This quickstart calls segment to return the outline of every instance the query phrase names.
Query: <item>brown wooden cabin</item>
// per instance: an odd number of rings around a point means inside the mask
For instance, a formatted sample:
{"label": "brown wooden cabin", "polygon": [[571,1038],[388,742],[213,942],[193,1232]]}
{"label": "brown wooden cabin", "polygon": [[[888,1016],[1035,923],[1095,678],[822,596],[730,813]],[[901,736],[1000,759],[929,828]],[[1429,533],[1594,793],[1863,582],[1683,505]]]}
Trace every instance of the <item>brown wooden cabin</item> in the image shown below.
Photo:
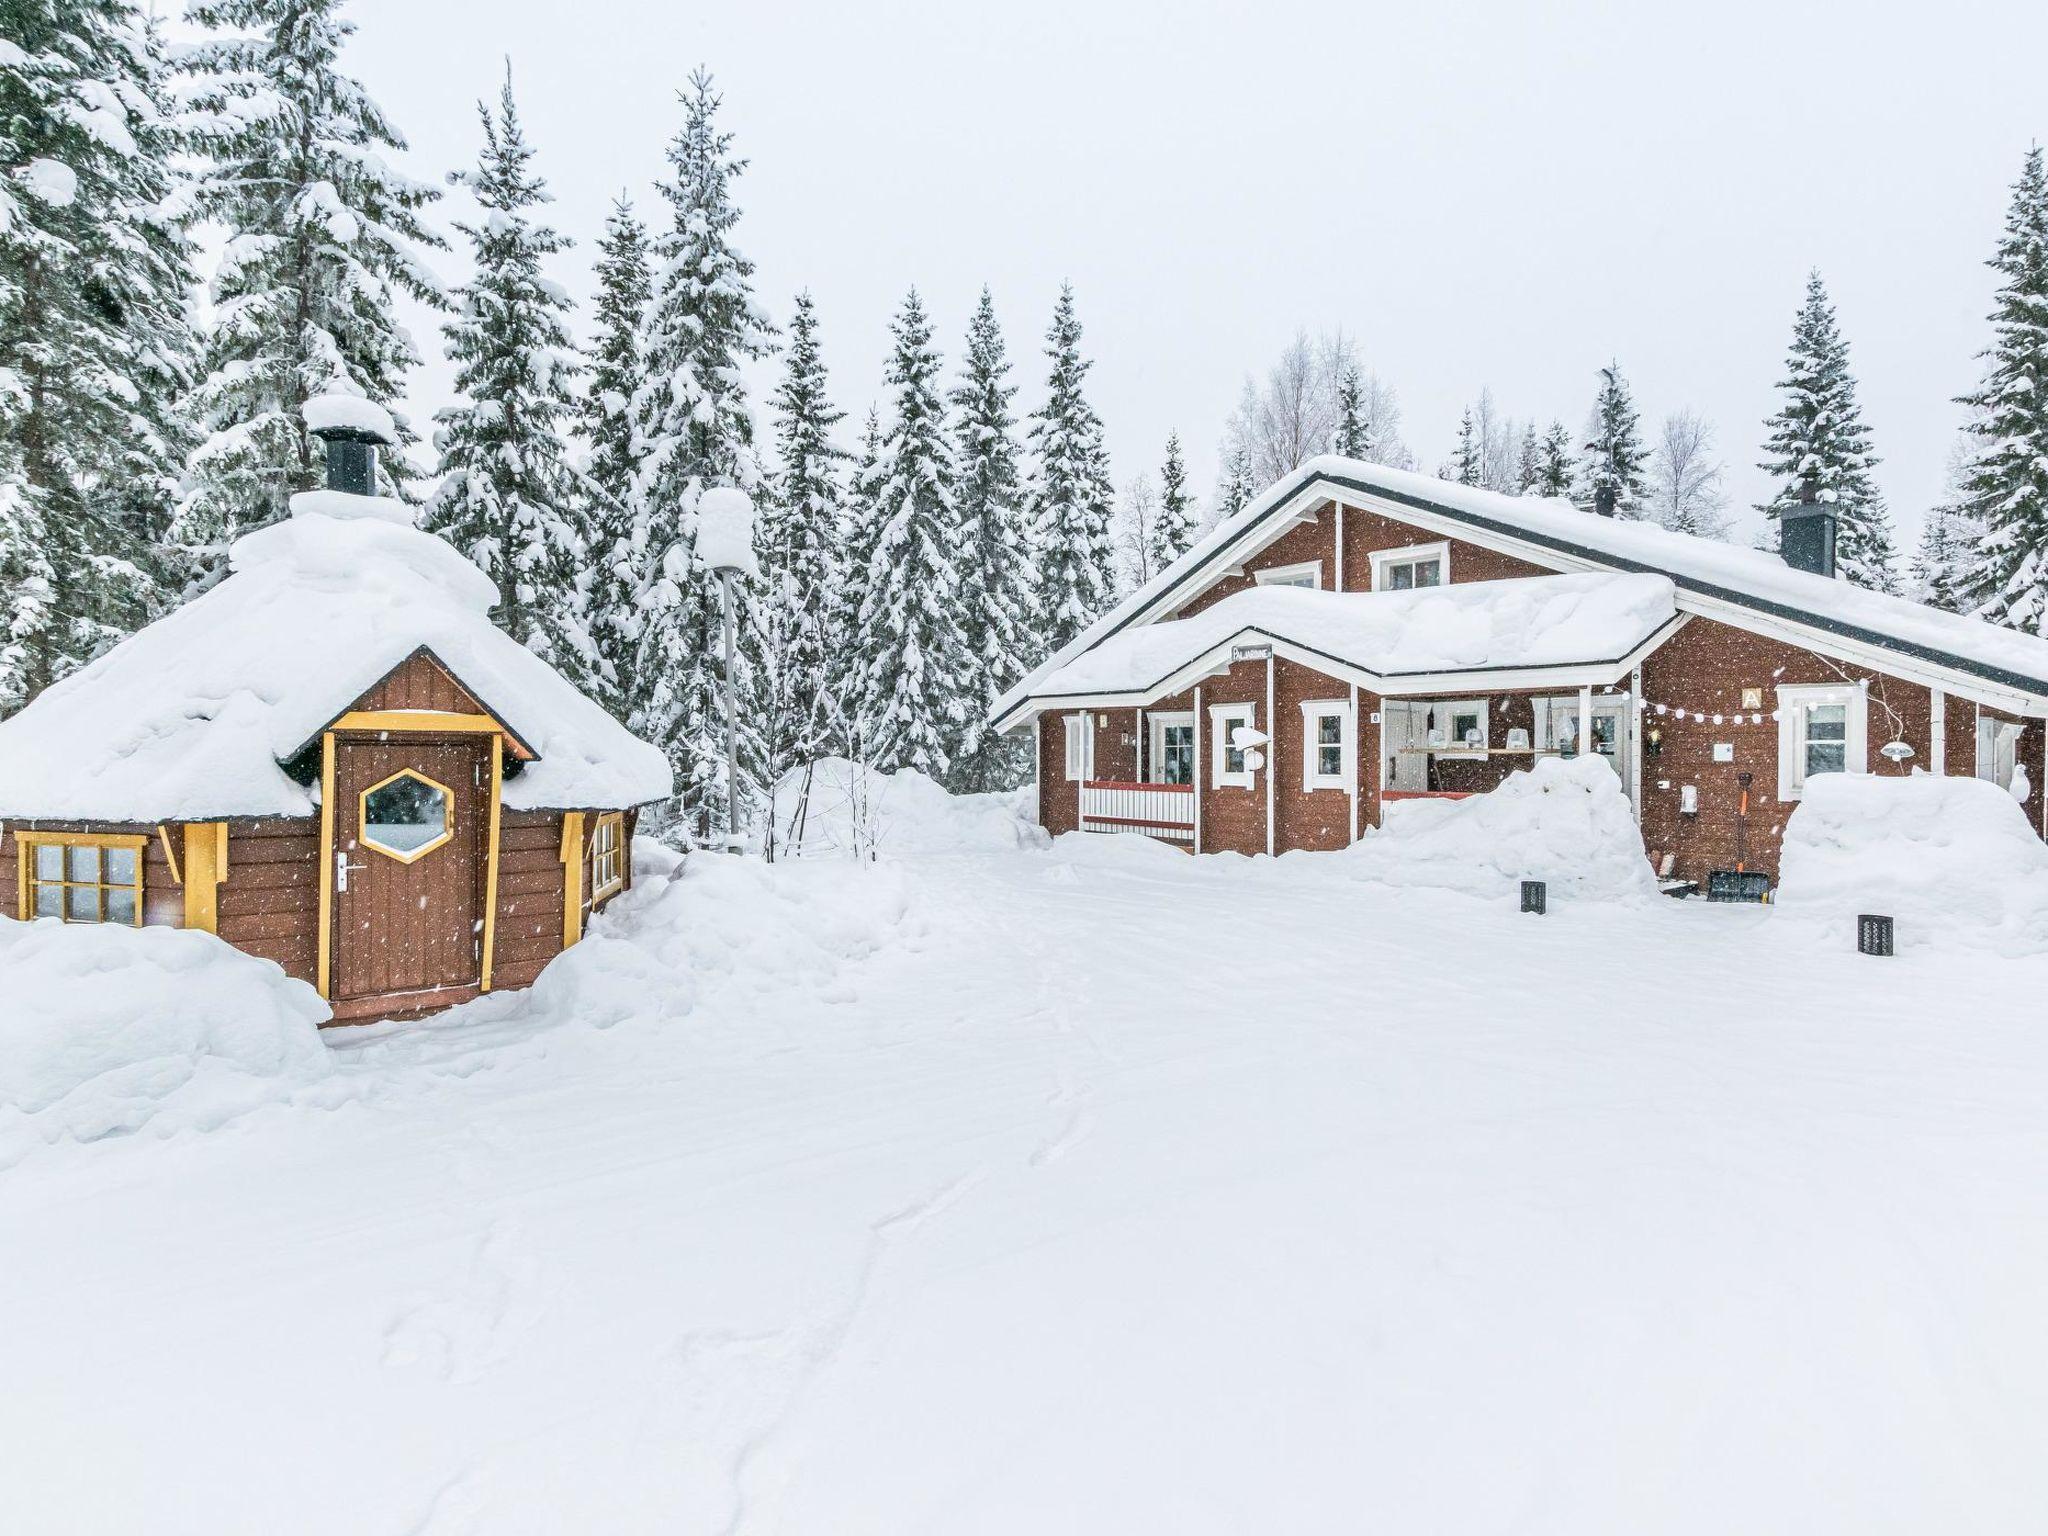
{"label": "brown wooden cabin", "polygon": [[[1011,690],[993,712],[998,729],[1034,732],[1041,823],[1051,831],[1147,835],[1198,852],[1261,854],[1340,848],[1366,835],[1404,802],[1482,793],[1542,758],[1594,751],[1616,772],[1654,868],[1677,888],[1759,894],[1775,884],[1783,831],[1809,775],[1828,772],[1978,776],[2014,790],[2036,832],[2048,837],[2048,640],[1854,586],[1834,575],[1834,512],[1816,499],[1786,512],[1777,554],[1656,528],[1549,499],[1506,496],[1352,460],[1325,456],[1268,490]],[[1261,763],[1236,748],[1239,729],[1267,739]]]}
{"label": "brown wooden cabin", "polygon": [[540,659],[489,624],[490,582],[444,542],[412,526],[407,508],[348,488],[371,484],[363,462],[377,433],[328,429],[329,490],[295,498],[294,517],[237,544],[232,575],[0,722],[0,892],[12,892],[14,917],[199,927],[317,987],[340,1023],[434,1010],[492,991],[529,985],[633,879],[631,848],[639,806],[669,793],[668,765]]}

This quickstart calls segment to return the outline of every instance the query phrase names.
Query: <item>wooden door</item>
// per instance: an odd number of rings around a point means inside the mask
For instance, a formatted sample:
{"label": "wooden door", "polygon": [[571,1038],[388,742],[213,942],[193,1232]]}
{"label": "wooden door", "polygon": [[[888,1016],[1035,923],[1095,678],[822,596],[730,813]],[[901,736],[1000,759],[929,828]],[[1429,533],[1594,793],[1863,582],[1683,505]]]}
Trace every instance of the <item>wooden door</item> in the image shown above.
{"label": "wooden door", "polygon": [[373,738],[338,737],[335,746],[332,995],[335,1000],[380,997],[431,1005],[434,992],[476,988],[481,972],[484,845],[489,809],[489,736],[455,738],[395,735]]}

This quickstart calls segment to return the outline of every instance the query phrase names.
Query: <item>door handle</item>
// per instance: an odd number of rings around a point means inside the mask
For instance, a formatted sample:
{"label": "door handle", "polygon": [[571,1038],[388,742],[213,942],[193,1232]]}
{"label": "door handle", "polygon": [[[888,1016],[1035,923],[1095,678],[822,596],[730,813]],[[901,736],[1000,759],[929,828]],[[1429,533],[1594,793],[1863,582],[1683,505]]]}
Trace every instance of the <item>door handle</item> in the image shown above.
{"label": "door handle", "polygon": [[368,867],[364,865],[355,865],[348,862],[346,852],[342,850],[336,850],[334,855],[335,863],[335,876],[334,887],[337,893],[345,893],[348,889],[348,876],[351,871]]}

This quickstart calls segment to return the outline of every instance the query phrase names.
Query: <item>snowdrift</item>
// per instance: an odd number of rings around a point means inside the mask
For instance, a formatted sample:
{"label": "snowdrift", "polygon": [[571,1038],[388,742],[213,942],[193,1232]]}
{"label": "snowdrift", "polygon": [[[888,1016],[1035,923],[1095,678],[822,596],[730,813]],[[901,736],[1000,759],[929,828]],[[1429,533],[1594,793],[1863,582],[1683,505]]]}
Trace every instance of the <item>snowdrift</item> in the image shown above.
{"label": "snowdrift", "polygon": [[1539,759],[1530,771],[1513,773],[1495,790],[1460,801],[1401,801],[1386,806],[1383,825],[1349,849],[1356,877],[1394,886],[1446,889],[1484,897],[1517,899],[1521,879],[1547,880],[1552,899],[1626,900],[1657,893],[1638,829],[1616,776],[1603,760],[1592,758]]}
{"label": "snowdrift", "polygon": [[2033,831],[2024,808],[1996,784],[1979,780],[1918,774],[1902,778],[1831,774],[1812,778],[1786,826],[1777,904],[1784,916],[1819,921],[1846,944],[1860,912],[1894,916],[1900,951],[1936,942],[1982,946],[2010,956],[2048,951],[2048,848]]}
{"label": "snowdrift", "polygon": [[775,798],[777,847],[800,855],[928,855],[1046,846],[1047,836],[1030,818],[1030,789],[1004,793],[953,795],[923,773],[907,769],[890,774],[840,758],[825,758],[810,768],[807,804],[805,794],[806,769],[795,770],[778,785]]}
{"label": "snowdrift", "polygon": [[0,1111],[0,1167],[10,1167],[41,1145],[147,1130],[154,1135],[209,1129],[333,1070],[316,1026],[329,1015],[313,988],[201,931],[0,920]]}

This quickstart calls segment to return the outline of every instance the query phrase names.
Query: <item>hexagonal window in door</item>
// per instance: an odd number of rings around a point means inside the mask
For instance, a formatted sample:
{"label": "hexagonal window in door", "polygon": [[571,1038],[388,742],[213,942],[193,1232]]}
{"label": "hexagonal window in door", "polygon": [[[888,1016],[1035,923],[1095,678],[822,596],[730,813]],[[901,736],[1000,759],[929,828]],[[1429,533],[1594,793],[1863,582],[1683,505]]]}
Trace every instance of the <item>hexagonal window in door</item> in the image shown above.
{"label": "hexagonal window in door", "polygon": [[448,841],[453,834],[453,795],[447,787],[410,768],[386,778],[362,792],[358,804],[361,843],[402,863],[413,863]]}

